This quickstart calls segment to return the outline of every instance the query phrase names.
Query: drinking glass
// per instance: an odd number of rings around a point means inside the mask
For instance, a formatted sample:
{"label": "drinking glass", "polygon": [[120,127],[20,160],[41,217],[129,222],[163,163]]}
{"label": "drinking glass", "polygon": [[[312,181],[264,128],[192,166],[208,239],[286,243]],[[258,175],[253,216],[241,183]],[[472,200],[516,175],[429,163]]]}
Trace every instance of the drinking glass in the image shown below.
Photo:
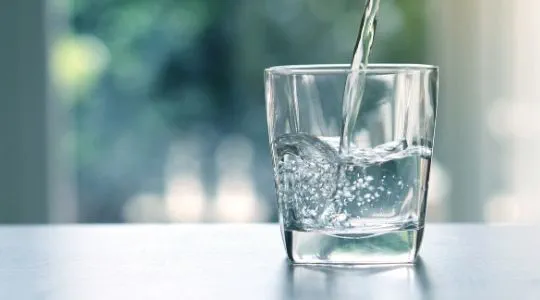
{"label": "drinking glass", "polygon": [[[271,67],[265,70],[265,86],[267,119],[282,236],[288,257],[294,264],[340,264],[413,263],[418,253],[423,236],[426,210],[426,202],[435,128],[438,82],[438,68],[430,65],[373,64],[361,71],[352,71],[349,65],[316,65]],[[353,111],[355,105],[343,106],[344,91],[347,80],[352,76],[362,79],[356,81],[360,97],[357,113]],[[344,116],[353,120],[353,127],[346,133],[349,142],[341,146]]]}

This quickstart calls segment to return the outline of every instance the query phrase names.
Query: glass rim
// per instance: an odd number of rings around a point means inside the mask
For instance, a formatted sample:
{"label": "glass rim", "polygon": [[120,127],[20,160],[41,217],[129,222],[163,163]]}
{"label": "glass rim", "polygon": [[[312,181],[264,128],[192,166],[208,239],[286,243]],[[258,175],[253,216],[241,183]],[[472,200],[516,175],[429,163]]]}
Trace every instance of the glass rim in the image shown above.
{"label": "glass rim", "polygon": [[[265,69],[265,74],[284,75],[311,75],[348,74],[353,72],[350,68],[350,64],[306,64],[304,65],[285,65],[269,67]],[[434,65],[422,64],[368,64],[367,70],[362,70],[358,72],[370,74],[387,73],[398,73],[410,71],[418,71],[422,72],[431,71],[438,71],[439,67]]]}

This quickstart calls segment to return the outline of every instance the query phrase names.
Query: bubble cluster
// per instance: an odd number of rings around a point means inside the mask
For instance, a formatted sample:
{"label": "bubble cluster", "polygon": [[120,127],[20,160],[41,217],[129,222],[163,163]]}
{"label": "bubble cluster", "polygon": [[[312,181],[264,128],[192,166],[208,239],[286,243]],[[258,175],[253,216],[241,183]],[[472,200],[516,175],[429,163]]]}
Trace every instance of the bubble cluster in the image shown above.
{"label": "bubble cluster", "polygon": [[328,141],[303,134],[281,136],[274,143],[276,185],[280,212],[286,227],[306,230],[348,228],[355,219],[381,217],[391,217],[402,214],[415,207],[415,198],[419,196],[419,174],[422,170],[421,159],[427,159],[426,154],[432,155],[429,149],[422,149],[418,146],[408,147],[403,141],[388,143],[372,149],[352,149],[350,156],[339,156],[336,141]]}

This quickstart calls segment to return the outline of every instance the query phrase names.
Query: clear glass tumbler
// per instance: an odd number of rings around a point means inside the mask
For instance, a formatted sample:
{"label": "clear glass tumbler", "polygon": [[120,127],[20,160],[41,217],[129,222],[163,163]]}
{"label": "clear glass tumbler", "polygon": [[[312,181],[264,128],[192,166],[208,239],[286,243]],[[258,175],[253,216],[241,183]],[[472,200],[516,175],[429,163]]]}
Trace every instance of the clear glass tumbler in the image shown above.
{"label": "clear glass tumbler", "polygon": [[[438,81],[438,68],[430,65],[396,65],[378,64],[353,74],[348,65],[277,66],[265,70],[267,118],[282,235],[289,259],[294,263],[319,264],[337,264],[414,263],[422,240],[425,220],[427,194],[435,127]],[[351,114],[352,109],[343,109],[343,96],[348,76],[363,78],[357,82],[364,92],[357,115]],[[349,131],[348,147],[340,147],[344,115],[354,119],[354,124]]]}

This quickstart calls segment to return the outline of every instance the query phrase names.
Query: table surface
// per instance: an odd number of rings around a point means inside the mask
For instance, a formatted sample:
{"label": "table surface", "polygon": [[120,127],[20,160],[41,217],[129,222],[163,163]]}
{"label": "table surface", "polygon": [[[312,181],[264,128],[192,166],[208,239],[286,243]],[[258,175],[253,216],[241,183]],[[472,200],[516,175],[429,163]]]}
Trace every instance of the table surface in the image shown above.
{"label": "table surface", "polygon": [[235,299],[482,299],[540,299],[540,227],[465,225],[435,225],[427,224],[420,260],[413,266],[399,266],[352,268],[293,266],[287,262],[277,225],[116,225],[0,226],[0,299],[34,300],[137,299]]}

